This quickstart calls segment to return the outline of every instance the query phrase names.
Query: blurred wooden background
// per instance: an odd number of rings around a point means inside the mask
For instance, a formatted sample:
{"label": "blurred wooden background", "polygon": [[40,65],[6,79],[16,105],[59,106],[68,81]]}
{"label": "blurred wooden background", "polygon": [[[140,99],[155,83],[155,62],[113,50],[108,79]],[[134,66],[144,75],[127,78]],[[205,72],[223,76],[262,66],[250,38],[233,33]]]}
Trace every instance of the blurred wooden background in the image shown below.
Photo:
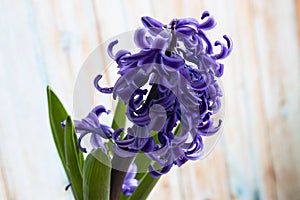
{"label": "blurred wooden background", "polygon": [[234,41],[234,50],[230,58],[225,61],[225,74],[223,80],[226,101],[224,130],[220,141],[213,152],[205,160],[189,163],[181,168],[174,167],[173,171],[162,178],[149,199],[200,200],[225,200],[230,199],[253,200],[300,200],[300,85],[300,0],[202,0],[110,0],[0,0],[0,178],[0,200],[35,200],[72,199],[70,192],[63,191],[67,182],[53,143],[47,116],[46,85],[50,84],[70,110],[72,105],[72,93],[77,75],[84,60],[98,44],[113,36],[140,26],[140,17],[146,14],[167,23],[170,19],[189,16],[199,19],[202,11],[209,10],[216,18],[218,25],[211,35],[219,39],[224,34],[230,35]]}

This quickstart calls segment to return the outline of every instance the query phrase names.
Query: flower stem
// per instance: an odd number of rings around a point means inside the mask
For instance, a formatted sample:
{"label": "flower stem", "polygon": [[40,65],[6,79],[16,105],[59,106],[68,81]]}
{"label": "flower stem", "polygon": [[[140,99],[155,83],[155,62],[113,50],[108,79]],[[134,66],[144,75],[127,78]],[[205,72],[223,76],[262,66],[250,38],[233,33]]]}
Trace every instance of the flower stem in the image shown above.
{"label": "flower stem", "polygon": [[157,99],[158,97],[158,85],[154,83],[152,86],[150,91],[145,101],[145,104],[148,105],[149,105],[150,101],[154,99]]}
{"label": "flower stem", "polygon": [[[114,155],[112,161],[111,180],[110,196],[110,200],[119,200],[120,195],[125,176],[126,176],[127,172],[128,169],[134,157],[131,157],[123,158],[115,154]],[[121,166],[122,168],[122,170],[118,170]]]}
{"label": "flower stem", "polygon": [[177,22],[175,21],[173,21],[170,29],[172,35],[172,39],[169,46],[166,51],[165,54],[166,56],[171,57],[172,55],[172,51],[175,46],[176,48],[177,41],[177,37],[175,33],[174,32],[175,26]]}

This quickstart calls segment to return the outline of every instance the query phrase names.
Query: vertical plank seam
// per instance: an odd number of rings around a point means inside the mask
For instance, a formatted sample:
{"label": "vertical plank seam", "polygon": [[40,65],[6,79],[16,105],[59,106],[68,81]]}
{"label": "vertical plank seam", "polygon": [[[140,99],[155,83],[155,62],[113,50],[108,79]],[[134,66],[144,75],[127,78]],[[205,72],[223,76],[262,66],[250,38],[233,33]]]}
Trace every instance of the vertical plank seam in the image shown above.
{"label": "vertical plank seam", "polygon": [[98,21],[97,8],[96,10],[95,0],[91,0],[92,2],[92,6],[93,14],[95,22],[96,32],[98,33],[96,33],[98,42],[100,45],[103,41],[102,40],[101,34],[101,30],[100,25]]}
{"label": "vertical plank seam", "polygon": [[0,168],[0,181],[3,183],[4,195],[6,199],[7,200],[8,200],[12,199],[9,191],[8,186],[7,180],[4,174],[1,165]]}
{"label": "vertical plank seam", "polygon": [[299,46],[300,48],[300,0],[295,0],[295,6],[296,20],[297,24],[298,36],[298,40]]}
{"label": "vertical plank seam", "polygon": [[225,150],[229,147],[227,147],[227,143],[225,142],[223,142],[222,149],[224,148],[225,155],[223,156],[225,156],[224,160],[225,168],[224,172],[225,170],[225,176],[226,180],[225,180],[227,184],[228,187],[227,190],[229,197],[228,195],[228,199],[232,199],[232,195],[233,197],[231,190],[230,175],[230,171],[229,167],[230,168],[228,164],[228,157],[231,155],[227,155],[227,152],[229,151]]}
{"label": "vertical plank seam", "polygon": [[[278,199],[277,187],[277,183],[275,171],[274,166],[274,160],[270,143],[271,138],[269,125],[265,112],[263,112],[262,111],[261,116],[265,125],[263,129],[265,133],[264,134],[266,137],[267,142],[265,143],[267,151],[266,152],[268,160],[270,166],[268,166],[267,170],[268,175],[270,175],[272,179],[271,185],[269,186],[271,189],[271,195],[276,199]],[[259,94],[260,94],[258,98],[261,109],[263,111],[265,110],[265,108],[262,102],[263,102],[263,94],[261,86],[262,86],[260,77],[259,79],[258,77],[257,83],[258,87],[257,88]],[[256,50],[254,53],[256,66],[258,65],[259,61],[258,62],[259,56]],[[254,13],[254,9],[253,0],[250,0],[250,5],[251,13]],[[257,49],[257,40],[254,34],[253,39],[254,37],[254,42],[253,44],[255,48],[253,49]],[[252,17],[251,21],[251,25],[255,31],[255,27],[254,22]],[[261,70],[262,68],[257,67],[257,70],[260,75],[262,74]],[[268,197],[268,189],[266,194]]]}
{"label": "vertical plank seam", "polygon": [[34,54],[35,56],[35,61],[37,65],[38,71],[40,75],[40,79],[42,83],[45,86],[47,84],[48,80],[47,74],[45,68],[45,61],[43,60],[42,51],[40,45],[39,37],[37,29],[36,20],[35,21],[36,17],[33,7],[33,1],[31,0],[25,0],[24,3],[26,8],[26,12],[29,23],[29,27],[31,31],[31,36]]}
{"label": "vertical plank seam", "polygon": [[[103,38],[101,36],[101,28],[100,23],[98,19],[97,10],[95,2],[95,0],[91,0],[92,2],[92,7],[93,13],[95,24],[97,39],[99,44],[97,45],[99,45],[103,43]],[[110,85],[111,81],[110,77],[109,76],[105,76],[105,80],[108,85]],[[100,51],[101,54],[103,54],[103,51]],[[101,57],[106,57],[103,55],[101,55]],[[104,67],[106,67],[105,65]]]}
{"label": "vertical plank seam", "polygon": [[[177,169],[178,176],[177,176],[179,183],[183,183],[184,181],[182,171],[183,170]],[[180,199],[182,200],[186,200],[186,196],[185,192],[184,187],[179,186],[180,190]]]}
{"label": "vertical plank seam", "polygon": [[123,0],[120,1],[121,7],[124,9],[121,9],[122,13],[122,14],[124,18],[123,21],[124,19],[124,23],[126,23],[126,26],[125,26],[127,30],[125,31],[129,31],[129,24],[127,10],[125,4]]}

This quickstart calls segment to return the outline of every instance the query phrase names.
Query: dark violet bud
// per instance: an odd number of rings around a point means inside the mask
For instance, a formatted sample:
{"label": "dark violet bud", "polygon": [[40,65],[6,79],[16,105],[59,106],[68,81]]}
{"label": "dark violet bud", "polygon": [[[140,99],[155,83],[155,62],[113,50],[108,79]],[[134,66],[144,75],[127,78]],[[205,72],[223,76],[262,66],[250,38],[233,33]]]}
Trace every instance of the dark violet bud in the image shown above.
{"label": "dark violet bud", "polygon": [[137,167],[135,163],[131,163],[131,165],[130,165],[124,180],[122,187],[122,192],[123,192],[125,196],[129,196],[133,194],[133,193],[137,187],[139,183],[140,182],[136,179],[135,178],[137,171]]}
{"label": "dark violet bud", "polygon": [[69,190],[69,189],[72,185],[72,183],[70,183],[65,187],[65,191]]}

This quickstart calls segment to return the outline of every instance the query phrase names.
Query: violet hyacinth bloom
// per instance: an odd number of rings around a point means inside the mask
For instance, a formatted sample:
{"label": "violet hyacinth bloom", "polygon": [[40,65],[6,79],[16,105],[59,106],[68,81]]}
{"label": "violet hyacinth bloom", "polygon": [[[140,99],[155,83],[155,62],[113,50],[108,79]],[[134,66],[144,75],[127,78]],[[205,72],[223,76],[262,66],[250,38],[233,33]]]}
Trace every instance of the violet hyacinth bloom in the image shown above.
{"label": "violet hyacinth bloom", "polygon": [[[232,42],[228,36],[224,36],[226,43],[217,41],[213,44],[221,48],[220,53],[215,53],[212,44],[204,32],[211,29],[217,24],[206,10],[200,18],[205,21],[200,23],[194,18],[174,19],[166,26],[151,17],[142,17],[143,28],[137,29],[134,38],[136,45],[142,50],[137,53],[132,53],[126,50],[121,50],[113,54],[113,47],[118,41],[113,41],[108,48],[109,55],[118,65],[120,77],[113,88],[101,88],[96,84],[98,90],[107,93],[112,93],[114,98],[119,97],[127,106],[127,118],[134,123],[134,127],[127,130],[125,138],[121,139],[119,134],[113,134],[116,152],[123,157],[130,156],[139,151],[144,151],[150,159],[155,160],[162,168],[160,172],[152,166],[148,166],[154,178],[169,171],[174,164],[180,166],[189,160],[195,160],[200,157],[203,146],[202,137],[211,135],[217,132],[221,125],[221,119],[216,127],[212,116],[220,111],[222,92],[215,78],[223,75],[224,66],[218,61],[227,57],[232,49]],[[150,108],[157,103],[165,109],[164,118],[158,114],[150,119]],[[154,141],[149,131],[157,131],[158,143]],[[181,124],[181,133],[174,132],[179,123]],[[142,88],[147,85],[151,86],[150,92]],[[188,142],[189,136],[193,137],[192,141]],[[101,78],[97,76],[96,83]],[[164,124],[159,124],[162,120]]]}
{"label": "violet hyacinth bloom", "polygon": [[[121,137],[122,129],[113,130],[107,126],[96,123],[95,118],[95,113],[89,114],[87,118],[74,124],[76,128],[81,134],[81,138],[88,133],[97,138],[110,138],[114,143],[114,152],[121,157],[130,157],[141,151],[145,153],[149,158],[161,167],[157,168],[150,164],[149,171],[153,177],[157,177],[168,172],[174,165],[181,166],[189,160],[197,160],[202,155],[203,145],[203,137],[212,135],[220,129],[222,121],[215,122],[213,116],[218,113],[221,107],[222,92],[218,83],[217,79],[223,75],[224,67],[220,60],[226,58],[232,50],[232,41],[227,35],[223,36],[225,43],[217,41],[213,45],[204,32],[211,29],[216,25],[214,20],[206,10],[202,15],[200,24],[195,18],[172,19],[169,24],[165,25],[155,19],[148,17],[142,17],[143,28],[138,28],[135,33],[134,40],[140,51],[135,53],[124,49],[113,53],[114,47],[119,41],[112,41],[108,47],[108,53],[118,66],[120,76],[113,87],[103,89],[98,83],[103,75],[98,75],[94,81],[95,88],[102,93],[112,94],[114,99],[119,98],[127,105],[126,116],[134,125],[123,132],[125,137]],[[219,47],[220,51],[216,53],[213,46]],[[99,147],[103,148],[103,144],[99,142]],[[145,87],[151,87],[150,91]],[[101,130],[96,128],[100,126]]]}

